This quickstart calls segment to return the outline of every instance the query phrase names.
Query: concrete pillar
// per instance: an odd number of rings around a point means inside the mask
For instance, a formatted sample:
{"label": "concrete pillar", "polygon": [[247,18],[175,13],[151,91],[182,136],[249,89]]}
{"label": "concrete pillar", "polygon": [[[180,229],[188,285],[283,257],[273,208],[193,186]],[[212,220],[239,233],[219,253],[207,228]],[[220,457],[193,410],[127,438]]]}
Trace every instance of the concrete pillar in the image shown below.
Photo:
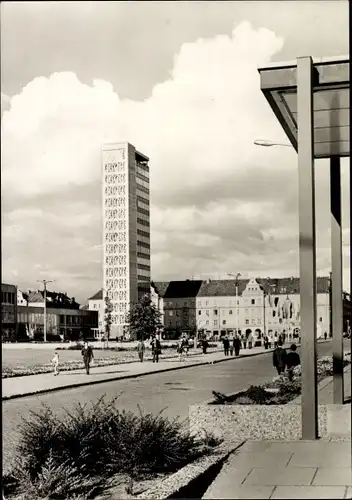
{"label": "concrete pillar", "polygon": [[299,244],[300,266],[300,288],[302,352],[301,356],[302,372],[302,438],[306,440],[314,440],[318,438],[317,389],[317,358],[316,354],[317,344],[316,331],[317,327],[316,260],[315,202],[314,169],[313,111],[313,104],[312,81],[313,67],[311,57],[302,57],[297,59],[297,97],[298,143],[299,198]]}
{"label": "concrete pillar", "polygon": [[331,213],[331,259],[332,263],[331,286],[331,307],[332,323],[333,345],[333,400],[334,404],[343,404],[344,398],[343,363],[343,303],[342,294],[343,290],[342,279],[342,238],[341,215],[341,172],[340,159],[337,155],[330,158],[330,191]]}

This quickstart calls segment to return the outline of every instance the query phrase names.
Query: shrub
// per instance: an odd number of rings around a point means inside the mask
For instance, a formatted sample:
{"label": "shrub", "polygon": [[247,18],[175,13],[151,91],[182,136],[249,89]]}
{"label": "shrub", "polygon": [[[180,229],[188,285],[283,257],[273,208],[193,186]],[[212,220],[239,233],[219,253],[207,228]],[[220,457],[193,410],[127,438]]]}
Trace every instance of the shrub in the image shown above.
{"label": "shrub", "polygon": [[[20,440],[16,450],[17,459],[14,475],[22,484],[37,490],[36,498],[71,498],[77,493],[91,494],[91,490],[98,488],[103,481],[116,475],[126,473],[134,478],[172,472],[208,452],[210,448],[218,444],[218,440],[209,434],[197,440],[177,419],[170,421],[161,414],[155,415],[141,413],[137,414],[116,408],[116,398],[106,403],[103,396],[96,403],[88,405],[76,404],[71,412],[66,411],[65,417],[61,421],[46,405],[39,413],[31,412],[29,419],[24,419],[20,428]],[[78,484],[86,484],[83,489],[79,489]]]}
{"label": "shrub", "polygon": [[243,394],[243,396],[247,396],[249,398],[256,404],[264,404],[270,399],[274,396],[273,395],[267,392],[263,386],[250,386],[248,390]]}

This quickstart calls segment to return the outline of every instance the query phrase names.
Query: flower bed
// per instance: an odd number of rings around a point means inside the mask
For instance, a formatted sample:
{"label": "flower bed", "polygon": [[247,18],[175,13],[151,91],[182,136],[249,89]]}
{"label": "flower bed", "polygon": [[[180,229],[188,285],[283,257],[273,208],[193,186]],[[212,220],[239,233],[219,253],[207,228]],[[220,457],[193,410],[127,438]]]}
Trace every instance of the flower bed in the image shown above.
{"label": "flower bed", "polygon": [[[301,392],[301,384],[300,367],[296,367],[292,383],[285,376],[275,377],[271,382],[230,395],[214,393],[215,399],[208,404],[190,405],[189,416],[190,426],[195,435],[203,429],[208,430],[215,429],[219,436],[227,439],[233,435],[240,440],[256,440],[275,439],[294,440],[301,439],[302,434],[301,411],[301,404],[295,402]],[[318,420],[319,436],[325,436],[332,432],[337,432],[333,428],[336,415],[342,409],[337,405],[319,405],[318,414]],[[332,358],[321,358],[318,363],[318,382],[333,374]],[[344,357],[345,370],[351,364],[350,354]]]}
{"label": "flower bed", "polygon": [[16,449],[12,472],[3,479],[4,492],[7,499],[38,499],[84,500],[88,498],[96,498],[103,493],[118,488],[121,496],[114,498],[126,498],[126,493],[138,492],[200,458],[212,454],[221,442],[209,433],[204,433],[198,438],[193,437],[185,426],[176,419],[171,421],[161,415],[139,414],[117,409],[115,404],[116,398],[107,403],[101,397],[96,403],[83,406],[77,403],[72,412],[66,414],[65,419],[59,419],[48,406],[38,413],[32,412],[30,418],[24,420],[20,429],[20,441]]}
{"label": "flower bed", "polygon": [[[6,378],[49,373],[53,371],[52,363],[37,364],[30,366],[16,365],[18,366],[2,366],[2,378]],[[111,355],[108,357],[94,357],[94,367],[103,367],[129,363],[136,362],[138,361],[136,349],[117,352],[116,355]],[[79,351],[77,354],[77,359],[71,360],[60,361],[60,371],[71,371],[85,368]],[[159,359],[168,359],[177,358],[180,354],[169,352],[160,354]],[[202,355],[201,350],[190,349],[189,356],[198,356]],[[148,361],[152,360],[152,354],[150,350],[145,352],[144,360]],[[208,351],[211,352],[215,352],[220,349],[215,348]]]}
{"label": "flower bed", "polygon": [[[300,365],[293,369],[293,379],[291,382],[286,373],[275,377],[271,381],[259,386],[251,386],[246,390],[229,396],[213,391],[215,399],[213,404],[238,405],[284,405],[296,399],[301,393],[301,367]],[[333,362],[331,357],[322,357],[317,362],[317,375],[319,383],[327,377],[333,375]],[[351,356],[349,354],[344,356],[343,363],[344,368],[351,363]]]}

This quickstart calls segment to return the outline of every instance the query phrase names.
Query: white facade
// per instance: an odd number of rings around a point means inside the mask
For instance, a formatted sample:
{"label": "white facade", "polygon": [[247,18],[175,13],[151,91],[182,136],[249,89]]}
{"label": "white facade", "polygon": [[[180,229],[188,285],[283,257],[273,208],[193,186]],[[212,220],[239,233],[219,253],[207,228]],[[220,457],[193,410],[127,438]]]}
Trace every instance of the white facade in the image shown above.
{"label": "white facade", "polygon": [[17,305],[20,306],[27,306],[28,302],[28,301],[24,296],[23,292],[21,290],[17,289]]}
{"label": "white facade", "polygon": [[113,306],[111,336],[122,336],[124,331],[125,319],[130,303],[135,302],[145,293],[150,293],[150,232],[149,173],[148,158],[140,153],[130,143],[103,144],[102,153],[103,171],[102,175],[103,201],[103,263],[104,289],[109,295]]}
{"label": "white facade", "polygon": [[[278,293],[264,296],[264,291],[256,279],[250,279],[241,295],[236,296],[235,286],[233,295],[213,296],[197,296],[196,301],[197,330],[204,330],[210,335],[221,335],[221,332],[240,329],[243,334],[250,329],[254,335],[257,329],[262,334],[270,330],[274,333],[293,333],[295,329],[300,328],[300,293],[286,293],[284,288]],[[317,293],[317,336],[323,336],[325,331],[329,334],[330,328],[329,299],[329,293]]]}
{"label": "white facade", "polygon": [[95,300],[89,299],[88,302],[88,310],[93,311],[98,311],[98,328],[100,333],[104,333],[104,323],[105,307],[105,303],[103,299],[99,299]]}

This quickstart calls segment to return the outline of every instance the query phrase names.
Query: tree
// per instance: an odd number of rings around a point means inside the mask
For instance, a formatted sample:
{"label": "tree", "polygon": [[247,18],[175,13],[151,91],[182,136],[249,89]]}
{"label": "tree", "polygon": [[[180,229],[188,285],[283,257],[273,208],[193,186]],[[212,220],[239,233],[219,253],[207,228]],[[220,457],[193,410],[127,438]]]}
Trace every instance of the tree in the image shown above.
{"label": "tree", "polygon": [[106,346],[108,346],[108,342],[110,337],[112,321],[112,316],[113,306],[110,299],[108,295],[106,295],[104,300],[105,302],[105,308],[104,313],[105,313],[104,317],[105,329],[105,334]]}
{"label": "tree", "polygon": [[138,340],[143,340],[148,337],[157,333],[162,329],[161,317],[161,313],[153,303],[149,294],[145,294],[137,303],[131,303],[129,311],[126,316],[126,321],[131,337]]}

